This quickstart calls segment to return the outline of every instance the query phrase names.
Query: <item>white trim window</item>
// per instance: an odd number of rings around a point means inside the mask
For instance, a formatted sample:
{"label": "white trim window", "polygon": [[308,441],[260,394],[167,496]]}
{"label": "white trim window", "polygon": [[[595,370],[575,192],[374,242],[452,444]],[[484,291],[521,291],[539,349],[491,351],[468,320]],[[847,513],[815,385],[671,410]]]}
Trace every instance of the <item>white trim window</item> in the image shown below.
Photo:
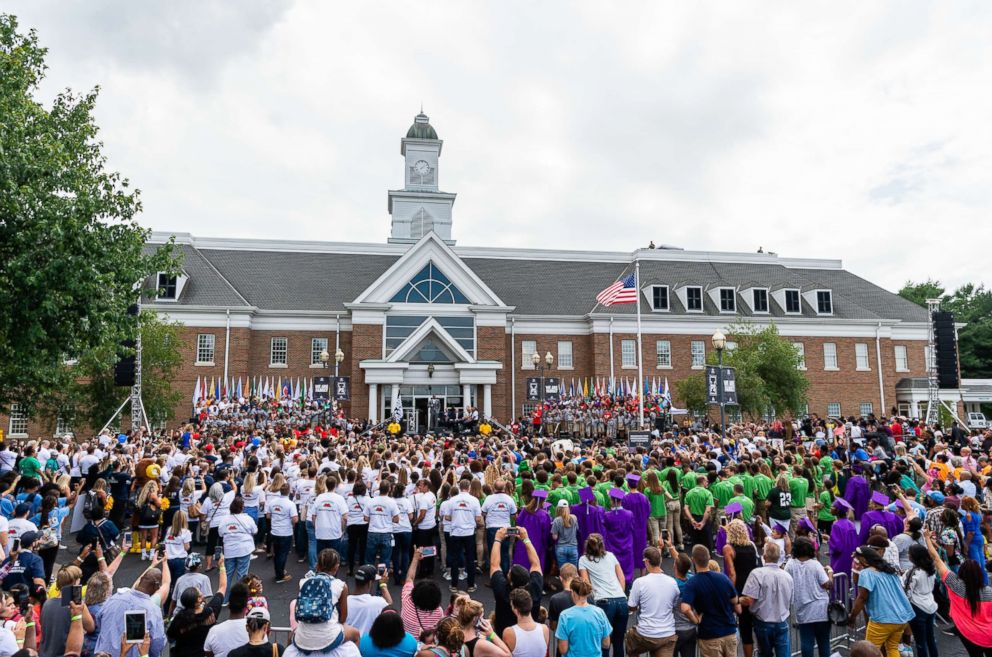
{"label": "white trim window", "polygon": [[763,288],[756,288],[752,290],[753,312],[764,314],[769,313],[769,305],[768,290]]}
{"label": "white trim window", "polygon": [[621,341],[621,367],[625,369],[637,369],[636,346],[636,340],[626,339]]}
{"label": "white trim window", "polygon": [[558,341],[557,345],[558,355],[558,361],[557,363],[558,369],[573,369],[573,346],[571,341]]}
{"label": "white trim window", "polygon": [[802,314],[801,294],[799,289],[787,289],[784,291],[785,307],[784,309],[786,314]]}
{"label": "white trim window", "polygon": [[837,347],[836,343],[828,343],[823,343],[824,366],[824,370],[833,371],[839,370],[837,352]]}
{"label": "white trim window", "polygon": [[841,417],[841,404],[838,402],[829,402],[827,406],[827,415],[830,417]]}
{"label": "white trim window", "polygon": [[862,417],[867,417],[873,414],[873,406],[872,402],[861,402],[859,408],[859,412]]}
{"label": "white trim window", "polygon": [[701,286],[687,286],[685,291],[686,293],[686,312],[703,312],[703,291]]}
{"label": "white trim window", "polygon": [[720,288],[719,293],[720,313],[736,313],[736,290],[733,288]]}
{"label": "white trim window", "polygon": [[832,292],[829,290],[818,290],[816,293],[816,302],[817,304],[816,309],[818,315],[832,315],[833,310],[832,307]]}
{"label": "white trim window", "polygon": [[799,359],[797,366],[797,369],[802,370],[806,370],[807,368],[805,357],[805,347],[804,343],[800,342],[794,342],[792,344],[794,348]]}
{"label": "white trim window", "polygon": [[906,345],[894,345],[895,367],[897,372],[909,372],[908,355],[908,351]]}
{"label": "white trim window", "polygon": [[536,341],[532,340],[521,340],[521,369],[528,370],[536,369],[531,359],[537,351]]}
{"label": "white trim window", "polygon": [[666,285],[656,285],[651,287],[651,309],[658,312],[669,311],[670,307],[669,294],[669,287]]}
{"label": "white trim window", "polygon": [[317,338],[312,338],[311,355],[310,366],[324,366],[320,358],[323,351],[328,349],[328,338],[315,337]]}
{"label": "white trim window", "polygon": [[63,437],[67,434],[73,433],[73,410],[70,408],[61,408],[57,414],[56,421],[55,436],[59,438]]}
{"label": "white trim window", "polygon": [[170,274],[166,272],[159,272],[157,276],[157,289],[158,291],[157,298],[164,300],[176,300],[178,296],[178,276],[174,274]]}
{"label": "white trim window", "polygon": [[214,365],[216,337],[214,334],[198,334],[197,338],[196,365]]}
{"label": "white trim window", "polygon": [[288,338],[284,337],[272,337],[270,341],[270,367],[286,367],[288,364]]}
{"label": "white trim window", "polygon": [[672,361],[671,342],[668,340],[658,340],[656,343],[656,356],[657,362],[656,367],[659,369],[672,369]]}
{"label": "white trim window", "polygon": [[695,340],[691,342],[691,367],[694,369],[702,369],[705,365],[705,341],[699,340]]}
{"label": "white trim window", "polygon": [[856,369],[859,371],[870,371],[869,352],[869,347],[867,343],[855,343]]}
{"label": "white trim window", "polygon": [[16,402],[11,404],[9,416],[8,435],[13,436],[22,436],[27,435],[28,427],[28,416],[23,412],[21,404]]}

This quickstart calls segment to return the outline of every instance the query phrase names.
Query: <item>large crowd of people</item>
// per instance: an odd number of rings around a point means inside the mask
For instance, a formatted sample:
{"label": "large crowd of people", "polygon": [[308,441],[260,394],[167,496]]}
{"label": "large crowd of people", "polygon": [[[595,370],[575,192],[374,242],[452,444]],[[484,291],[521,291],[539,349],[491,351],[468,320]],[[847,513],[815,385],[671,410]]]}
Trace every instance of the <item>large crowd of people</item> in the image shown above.
{"label": "large crowd of people", "polygon": [[[84,440],[40,437],[0,447],[0,618],[0,655],[75,655],[221,657],[489,657],[712,656],[791,655],[828,657],[838,641],[855,655],[936,655],[942,631],[954,634],[970,655],[992,655],[992,589],[988,581],[992,487],[992,433],[933,427],[896,417],[735,422],[722,431],[704,421],[672,422],[662,403],[649,405],[651,440],[632,449],[625,440],[638,408],[626,400],[545,404],[505,429],[487,425],[413,436],[299,401],[203,401],[186,425],[168,431],[100,435]],[[296,586],[289,614],[289,637],[273,637],[266,589]],[[145,563],[134,582],[115,581],[125,560]],[[309,570],[297,583],[288,570],[293,558]]]}

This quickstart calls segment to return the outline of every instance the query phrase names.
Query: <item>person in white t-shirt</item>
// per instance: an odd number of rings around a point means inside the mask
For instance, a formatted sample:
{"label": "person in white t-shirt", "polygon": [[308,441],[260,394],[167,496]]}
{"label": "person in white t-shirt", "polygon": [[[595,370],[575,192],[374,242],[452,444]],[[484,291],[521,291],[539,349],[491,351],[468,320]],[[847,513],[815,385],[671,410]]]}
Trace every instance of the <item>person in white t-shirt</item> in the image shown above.
{"label": "person in white t-shirt", "polygon": [[[364,565],[356,569],[354,577],[356,587],[349,594],[347,601],[347,624],[355,628],[362,635],[367,634],[376,618],[387,607],[393,603],[385,578],[388,573],[380,577],[376,568],[370,565]],[[372,586],[377,586],[382,595],[376,596],[371,594]]]}
{"label": "person in white t-shirt", "polygon": [[[486,535],[486,554],[491,554],[495,539],[496,532],[501,528],[511,526],[511,519],[517,512],[517,508],[512,498],[505,493],[505,481],[497,480],[493,485],[494,493],[486,498],[482,505],[481,509],[485,523]],[[504,541],[501,545],[501,569],[504,574],[508,572],[510,565],[509,541]]]}
{"label": "person in white t-shirt", "polygon": [[188,527],[187,514],[180,509],[173,514],[172,525],[166,533],[163,541],[165,548],[165,556],[170,572],[172,582],[177,582],[180,577],[185,574],[185,565],[192,539],[192,535]]}
{"label": "person in white t-shirt", "polygon": [[230,619],[213,626],[209,631],[203,645],[204,652],[215,657],[227,657],[229,652],[248,643],[248,634],[245,619],[249,594],[247,585],[238,582],[228,586],[227,600],[229,604]]}
{"label": "person in white t-shirt", "polygon": [[316,550],[318,554],[328,548],[335,549],[340,555],[342,551],[342,538],[345,530],[348,507],[343,497],[333,490],[337,483],[337,477],[330,476],[325,479],[326,490],[317,495],[310,507],[310,520],[313,524],[316,541]]}
{"label": "person in white t-shirt", "polygon": [[[427,477],[420,479],[416,485],[416,492],[413,498],[413,546],[418,547],[434,547],[438,544],[437,525],[437,498],[431,490]],[[434,573],[436,557],[424,557],[418,567],[417,578],[431,577]]]}
{"label": "person in white t-shirt", "polygon": [[268,495],[266,499],[266,516],[269,520],[270,532],[272,537],[274,556],[273,560],[277,584],[292,580],[290,575],[286,573],[285,566],[290,550],[295,526],[298,521],[298,514],[296,506],[289,497],[290,485],[280,475],[273,480],[273,487],[280,484],[277,496]]}
{"label": "person in white t-shirt", "polygon": [[[242,498],[237,498],[232,501],[229,514],[223,517],[218,528],[218,532],[223,541],[224,557],[228,580],[233,582],[242,580],[248,573],[251,556],[255,547],[254,538],[258,531],[256,523],[248,514],[244,513],[244,503]],[[229,588],[224,602],[231,596]]]}
{"label": "person in white t-shirt", "polygon": [[632,612],[638,612],[636,625],[627,631],[625,642],[627,654],[635,655],[647,652],[654,655],[657,651],[672,653],[677,640],[675,628],[674,610],[679,598],[679,589],[676,580],[661,571],[662,554],[659,548],[650,546],[643,550],[643,562],[647,570],[646,574],[634,580],[628,599],[628,605]]}
{"label": "person in white t-shirt", "polygon": [[[392,546],[392,536],[393,524],[399,522],[399,510],[395,501],[389,495],[392,485],[387,481],[382,481],[379,487],[379,495],[371,499],[366,508],[365,519],[369,524],[365,564],[391,564]],[[381,560],[376,560],[377,554]]]}
{"label": "person in white t-shirt", "polygon": [[445,517],[451,523],[449,548],[452,558],[451,575],[452,589],[457,589],[459,569],[463,565],[467,572],[467,590],[470,594],[476,590],[475,582],[476,566],[475,530],[482,525],[481,505],[477,499],[469,493],[470,485],[469,480],[461,480],[458,485],[459,493],[450,500]]}
{"label": "person in white t-shirt", "polygon": [[411,522],[414,515],[412,499],[404,495],[405,486],[397,482],[392,488],[393,499],[397,506],[398,512],[398,521],[393,523],[392,530],[394,545],[392,556],[392,569],[395,585],[402,586],[402,579],[409,568],[412,550],[412,526]]}

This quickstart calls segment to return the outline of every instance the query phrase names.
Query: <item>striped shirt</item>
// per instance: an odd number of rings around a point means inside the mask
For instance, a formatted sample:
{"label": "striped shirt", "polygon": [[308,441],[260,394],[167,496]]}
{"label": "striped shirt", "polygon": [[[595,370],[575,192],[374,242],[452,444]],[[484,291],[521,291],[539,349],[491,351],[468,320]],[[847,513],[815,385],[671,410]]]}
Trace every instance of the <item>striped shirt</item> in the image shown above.
{"label": "striped shirt", "polygon": [[413,603],[411,597],[413,586],[412,581],[406,581],[401,590],[401,617],[406,631],[418,639],[424,630],[433,630],[444,616],[443,610],[439,607],[432,611],[424,611],[416,608]]}

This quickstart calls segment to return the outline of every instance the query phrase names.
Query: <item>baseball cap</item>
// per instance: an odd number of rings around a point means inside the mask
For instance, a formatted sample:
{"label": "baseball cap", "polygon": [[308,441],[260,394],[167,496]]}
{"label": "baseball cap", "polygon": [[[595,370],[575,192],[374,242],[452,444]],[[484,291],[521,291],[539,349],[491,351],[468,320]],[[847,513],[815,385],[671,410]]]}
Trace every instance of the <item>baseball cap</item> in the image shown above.
{"label": "baseball cap", "polygon": [[376,568],[370,565],[364,565],[356,569],[354,576],[356,583],[366,583],[374,581],[377,574]]}
{"label": "baseball cap", "polygon": [[258,606],[260,607],[253,607],[245,617],[249,619],[254,618],[260,618],[268,622],[270,621],[270,615],[268,609],[264,607]]}
{"label": "baseball cap", "polygon": [[557,504],[557,508],[565,508],[569,507],[569,502],[565,499],[560,499]]}
{"label": "baseball cap", "polygon": [[945,501],[945,496],[939,491],[931,491],[926,494],[933,502],[939,505],[943,504]]}
{"label": "baseball cap", "polygon": [[29,549],[38,538],[39,534],[38,532],[29,530],[29,531],[23,533],[20,537],[22,549]]}

